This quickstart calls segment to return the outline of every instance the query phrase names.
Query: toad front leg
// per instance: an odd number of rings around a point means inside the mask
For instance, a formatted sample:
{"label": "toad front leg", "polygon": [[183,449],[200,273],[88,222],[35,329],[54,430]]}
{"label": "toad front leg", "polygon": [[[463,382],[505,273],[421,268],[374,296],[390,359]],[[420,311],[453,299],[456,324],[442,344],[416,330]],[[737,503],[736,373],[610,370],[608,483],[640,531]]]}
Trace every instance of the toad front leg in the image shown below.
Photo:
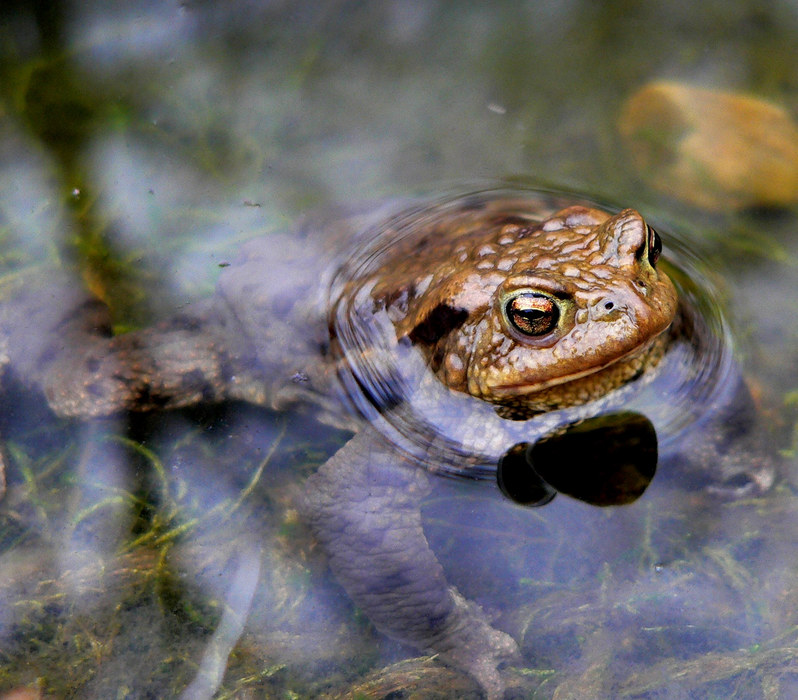
{"label": "toad front leg", "polygon": [[420,502],[428,487],[427,475],[419,468],[399,463],[403,459],[374,431],[367,428],[342,448],[308,480],[303,499],[303,508],[316,536],[328,553],[331,569],[348,593],[383,633],[441,657],[477,679],[490,699],[502,698],[504,684],[497,669],[498,664],[518,657],[518,646],[510,636],[493,628],[480,608],[462,597],[456,589],[448,585],[442,567],[431,550],[422,529]]}

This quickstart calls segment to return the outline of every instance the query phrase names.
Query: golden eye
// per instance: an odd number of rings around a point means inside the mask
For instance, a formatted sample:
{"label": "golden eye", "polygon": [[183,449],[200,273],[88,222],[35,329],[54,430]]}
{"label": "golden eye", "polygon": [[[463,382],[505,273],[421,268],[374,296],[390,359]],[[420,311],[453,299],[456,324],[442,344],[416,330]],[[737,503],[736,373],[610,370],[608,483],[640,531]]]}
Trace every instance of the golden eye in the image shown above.
{"label": "golden eye", "polygon": [[505,314],[513,327],[523,334],[530,336],[541,336],[547,334],[556,328],[560,315],[559,308],[553,299],[541,293],[533,292],[522,292],[511,298],[505,304]]}

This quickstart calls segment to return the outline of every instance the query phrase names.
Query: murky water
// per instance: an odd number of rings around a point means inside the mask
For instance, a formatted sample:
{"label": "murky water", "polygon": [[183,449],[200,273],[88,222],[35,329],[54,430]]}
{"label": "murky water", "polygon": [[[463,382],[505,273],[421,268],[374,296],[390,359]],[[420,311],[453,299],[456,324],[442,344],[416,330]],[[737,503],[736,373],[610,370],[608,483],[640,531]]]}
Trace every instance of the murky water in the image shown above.
{"label": "murky water", "polygon": [[[782,474],[765,496],[719,499],[661,467],[644,496],[628,507],[600,508],[561,495],[542,509],[521,508],[505,499],[493,484],[436,479],[423,511],[426,533],[451,582],[519,643],[523,662],[506,679],[521,697],[789,697],[796,693],[798,508],[794,493],[798,342],[796,206],[789,203],[778,211],[702,211],[650,188],[633,170],[615,126],[624,100],[647,81],[667,79],[767,97],[796,115],[798,13],[789,2],[756,9],[747,4],[597,3],[327,3],[121,4],[55,3],[37,15],[20,2],[2,9],[0,209],[0,285],[6,290],[31,273],[59,266],[112,306],[115,331],[147,326],[211,293],[221,267],[234,260],[242,240],[291,228],[301,213],[321,222],[334,207],[370,211],[377,203],[472,187],[474,180],[519,177],[640,211],[662,232],[672,255],[712,282],[710,304],[728,319],[738,361],[755,392],[765,441],[782,460]],[[8,377],[0,422],[8,486],[0,507],[0,694],[27,685],[50,697],[366,697],[404,696],[479,697],[472,680],[380,635],[341,591],[296,510],[296,496],[305,479],[349,437],[310,418],[232,404],[88,423],[54,418],[37,395]]]}

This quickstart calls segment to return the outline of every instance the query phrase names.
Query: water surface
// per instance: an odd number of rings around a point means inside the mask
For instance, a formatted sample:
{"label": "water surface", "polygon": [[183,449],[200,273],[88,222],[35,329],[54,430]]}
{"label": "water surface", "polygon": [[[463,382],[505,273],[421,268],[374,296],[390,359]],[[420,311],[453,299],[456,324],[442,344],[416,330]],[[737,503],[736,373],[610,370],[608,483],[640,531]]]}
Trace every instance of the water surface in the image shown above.
{"label": "water surface", "polygon": [[[798,652],[798,503],[794,497],[798,344],[796,209],[704,213],[653,191],[632,172],[615,127],[622,100],[646,81],[665,78],[765,96],[798,115],[798,14],[789,2],[756,9],[748,3],[593,3],[574,0],[563,3],[332,2],[316,3],[51,3],[37,14],[21,2],[4,5],[0,37],[0,268],[6,281],[47,265],[67,268],[112,306],[116,331],[145,326],[211,292],[219,271],[245,239],[288,228],[303,214],[409,197],[484,178],[525,177],[642,211],[652,224],[695,250],[717,290],[712,299],[731,321],[736,351],[765,414],[769,441],[783,456],[784,474],[766,496],[725,502],[661,478],[631,507],[601,509],[563,497],[536,511],[509,504],[493,486],[438,480],[424,511],[428,535],[452,582],[518,640],[525,660],[512,683],[534,697],[790,697],[798,692],[795,663]],[[0,419],[9,490],[0,505],[0,692],[35,685],[48,697],[291,697],[384,697],[393,692],[465,698],[474,685],[376,633],[332,579],[292,503],[302,481],[348,437],[309,420],[237,405],[89,424],[57,420],[21,387],[9,385]]]}

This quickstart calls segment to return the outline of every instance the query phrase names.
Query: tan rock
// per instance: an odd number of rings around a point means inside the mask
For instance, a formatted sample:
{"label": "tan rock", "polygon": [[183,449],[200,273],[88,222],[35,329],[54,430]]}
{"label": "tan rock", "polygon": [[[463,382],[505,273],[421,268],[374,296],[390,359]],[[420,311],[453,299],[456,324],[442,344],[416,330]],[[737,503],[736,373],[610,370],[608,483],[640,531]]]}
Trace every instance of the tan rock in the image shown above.
{"label": "tan rock", "polygon": [[42,696],[41,692],[38,688],[30,687],[22,687],[5,692],[0,696],[0,700],[42,700]]}
{"label": "tan rock", "polygon": [[649,185],[669,195],[695,205],[711,209],[788,205],[798,200],[798,127],[784,108],[756,97],[699,88],[677,83],[657,82],[645,86],[629,98],[623,107],[619,122],[619,131],[631,155],[634,166]]}

